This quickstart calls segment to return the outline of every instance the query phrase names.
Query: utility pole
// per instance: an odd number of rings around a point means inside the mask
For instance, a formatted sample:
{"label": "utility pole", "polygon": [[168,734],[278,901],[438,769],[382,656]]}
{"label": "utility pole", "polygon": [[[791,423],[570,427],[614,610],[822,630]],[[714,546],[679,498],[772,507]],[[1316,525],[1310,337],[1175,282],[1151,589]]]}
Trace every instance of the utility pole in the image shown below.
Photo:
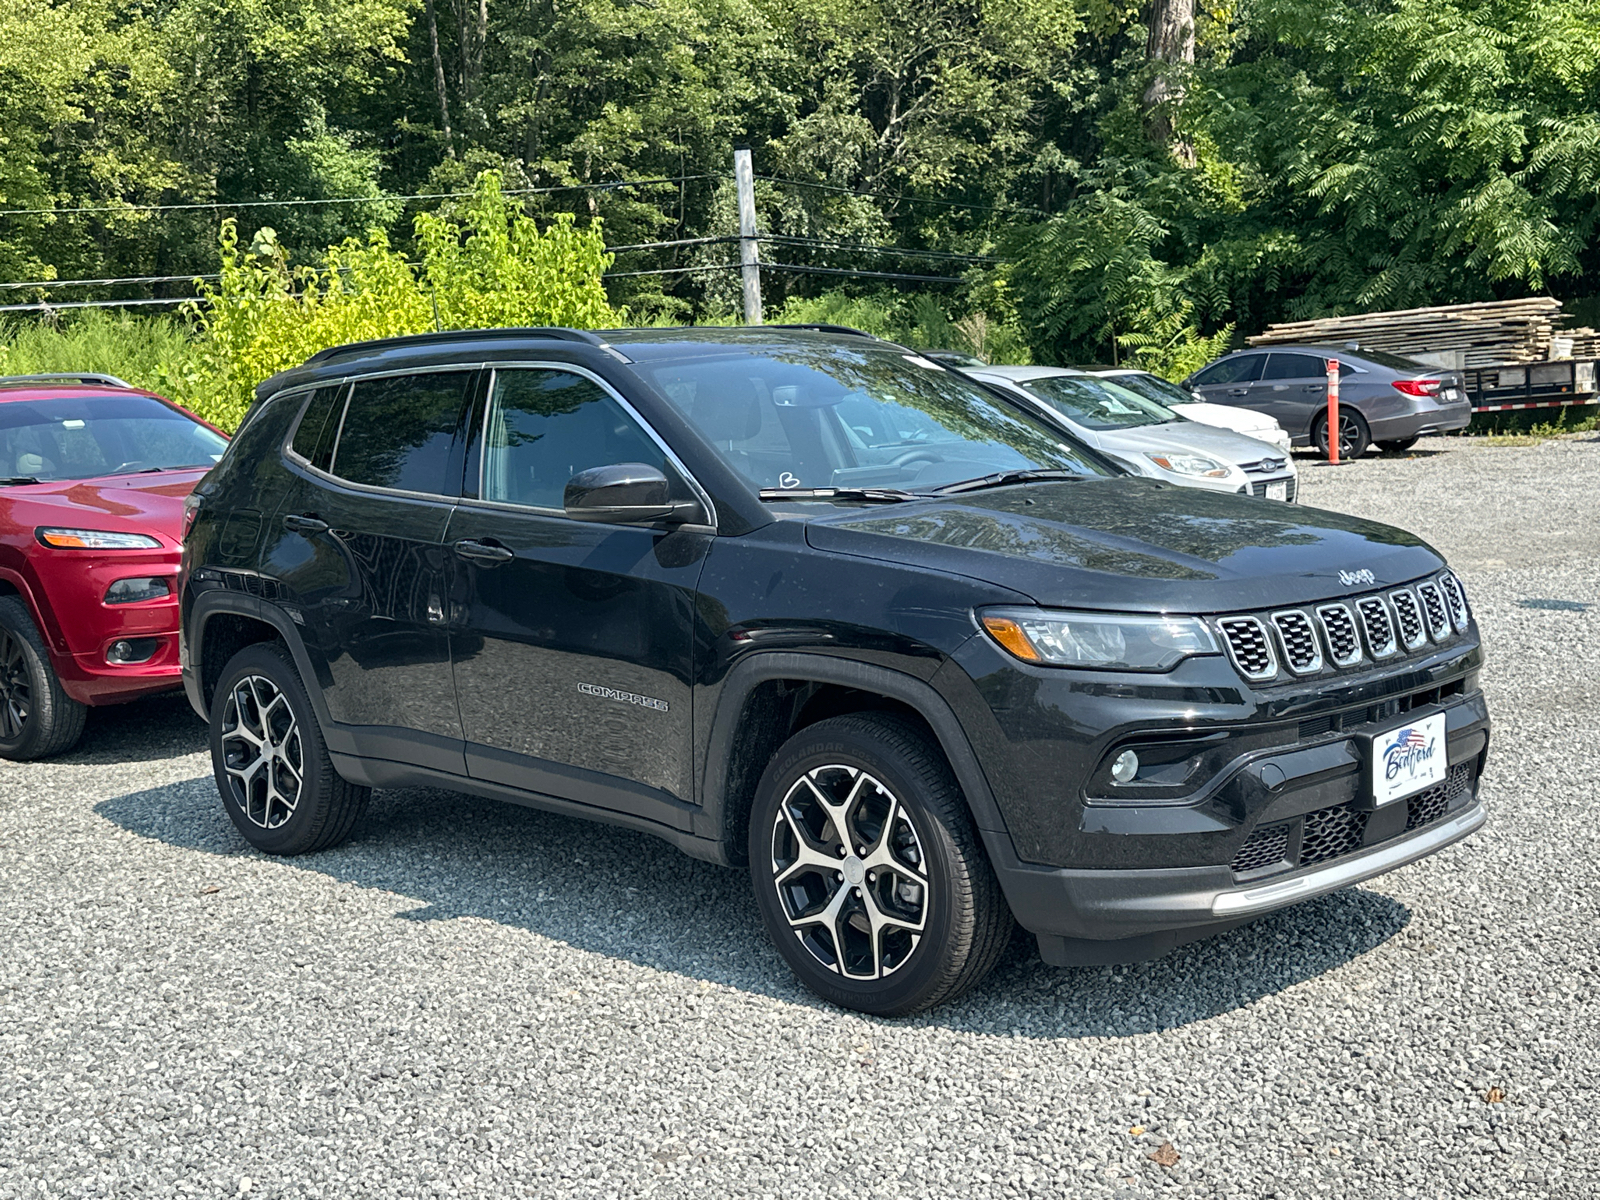
{"label": "utility pole", "polygon": [[740,146],[734,150],[734,165],[737,190],[744,319],[747,325],[761,325],[762,319],[756,216],[751,153],[748,147]]}

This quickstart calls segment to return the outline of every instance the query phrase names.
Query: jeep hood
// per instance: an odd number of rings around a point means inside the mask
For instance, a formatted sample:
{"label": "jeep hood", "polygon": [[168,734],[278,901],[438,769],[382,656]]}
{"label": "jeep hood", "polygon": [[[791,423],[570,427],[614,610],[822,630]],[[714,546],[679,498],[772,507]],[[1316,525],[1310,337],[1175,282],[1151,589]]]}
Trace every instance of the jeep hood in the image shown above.
{"label": "jeep hood", "polygon": [[1302,604],[1411,581],[1444,565],[1441,556],[1417,537],[1390,526],[1317,509],[1124,477],[1111,479],[1026,484],[948,498],[842,511],[810,520],[807,541],[819,550],[882,560],[984,580],[1027,595],[1041,605],[1109,610],[1211,613]]}

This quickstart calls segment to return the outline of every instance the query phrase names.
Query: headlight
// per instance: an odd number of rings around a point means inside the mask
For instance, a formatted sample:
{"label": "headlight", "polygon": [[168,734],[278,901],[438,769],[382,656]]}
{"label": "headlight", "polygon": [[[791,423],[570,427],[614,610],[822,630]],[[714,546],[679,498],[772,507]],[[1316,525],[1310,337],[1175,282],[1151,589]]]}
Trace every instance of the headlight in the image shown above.
{"label": "headlight", "polygon": [[54,548],[91,549],[160,549],[162,544],[158,539],[146,535],[83,529],[51,528],[41,527],[36,530],[37,540],[43,545]]}
{"label": "headlight", "polygon": [[1145,457],[1162,469],[1174,474],[1208,478],[1227,478],[1231,473],[1228,465],[1203,455],[1185,451],[1169,452],[1146,452]]}
{"label": "headlight", "polygon": [[1190,656],[1220,653],[1213,635],[1199,619],[1180,617],[1061,612],[1021,608],[988,609],[979,615],[986,631],[1007,651],[1025,661],[1056,665],[1113,670],[1164,672]]}

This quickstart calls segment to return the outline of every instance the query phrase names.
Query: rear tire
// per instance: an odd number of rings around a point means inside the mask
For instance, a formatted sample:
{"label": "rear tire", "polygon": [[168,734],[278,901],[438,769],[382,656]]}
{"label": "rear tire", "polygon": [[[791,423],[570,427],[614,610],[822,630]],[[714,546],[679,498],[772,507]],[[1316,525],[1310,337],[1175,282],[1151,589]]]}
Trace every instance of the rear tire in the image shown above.
{"label": "rear tire", "polygon": [[757,904],[776,947],[803,983],[823,999],[847,1008],[884,1016],[904,1016],[955,998],[982,981],[1005,951],[1015,923],[971,820],[965,799],[941,751],[914,722],[888,714],[835,717],[806,728],[787,741],[764,771],[752,810],[749,837],[750,868]]}
{"label": "rear tire", "polygon": [[0,758],[23,762],[61,753],[77,743],[85,729],[87,707],[67,696],[50,664],[48,649],[22,601],[14,596],[0,597]]}
{"label": "rear tire", "polygon": [[1402,453],[1413,447],[1419,439],[1416,435],[1405,439],[1380,441],[1376,443],[1380,450],[1386,453]]}
{"label": "rear tire", "polygon": [[313,708],[288,651],[279,643],[256,643],[240,651],[226,665],[212,701],[210,727],[214,775],[226,812],[246,841],[262,852],[277,855],[297,855],[331,848],[346,839],[365,810],[371,789],[346,782],[333,768]]}
{"label": "rear tire", "polygon": [[[1365,419],[1353,409],[1341,406],[1340,413],[1340,461],[1352,461],[1360,458],[1371,443],[1370,432]],[[1312,432],[1312,441],[1322,458],[1326,460],[1328,455],[1327,417],[1325,413],[1317,417]]]}

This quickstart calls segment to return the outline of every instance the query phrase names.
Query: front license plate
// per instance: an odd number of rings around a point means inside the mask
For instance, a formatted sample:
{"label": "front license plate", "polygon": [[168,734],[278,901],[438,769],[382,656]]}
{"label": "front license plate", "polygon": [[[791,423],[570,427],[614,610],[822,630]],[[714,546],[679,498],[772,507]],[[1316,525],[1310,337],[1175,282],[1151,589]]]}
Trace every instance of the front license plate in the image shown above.
{"label": "front license plate", "polygon": [[1372,737],[1371,778],[1374,803],[1379,806],[1401,799],[1446,779],[1446,718],[1444,713],[1435,713]]}
{"label": "front license plate", "polygon": [[1287,500],[1287,481],[1268,482],[1265,495],[1267,499],[1283,501]]}

